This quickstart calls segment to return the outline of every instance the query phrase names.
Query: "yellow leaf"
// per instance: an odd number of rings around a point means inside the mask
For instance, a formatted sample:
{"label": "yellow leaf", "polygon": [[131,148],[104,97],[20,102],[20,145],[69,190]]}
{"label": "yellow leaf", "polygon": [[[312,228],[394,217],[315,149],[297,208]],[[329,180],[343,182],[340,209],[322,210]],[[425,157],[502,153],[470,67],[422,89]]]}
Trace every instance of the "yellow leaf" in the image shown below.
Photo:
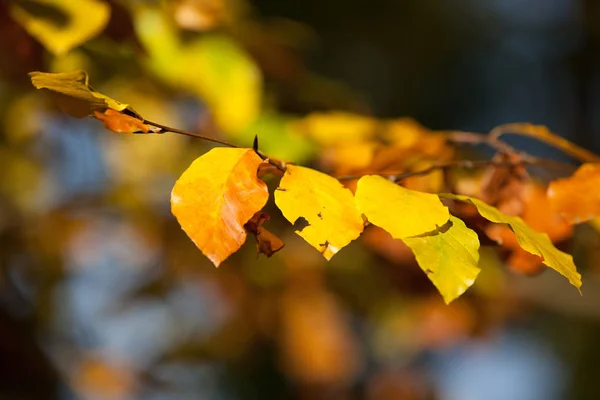
{"label": "yellow leaf", "polygon": [[577,271],[572,256],[569,255],[557,249],[552,243],[547,234],[538,232],[529,227],[520,217],[506,215],[495,208],[478,199],[466,196],[449,194],[442,194],[440,197],[466,202],[476,206],[481,216],[492,222],[497,223],[507,224],[514,233],[519,244],[523,249],[532,254],[539,256],[543,259],[544,264],[555,270],[567,278],[569,282],[580,290],[582,284],[580,275]]}
{"label": "yellow leaf", "polygon": [[352,193],[332,177],[312,169],[299,166],[289,165],[275,193],[275,202],[287,220],[298,225],[296,232],[321,253],[328,260],[342,248],[358,237],[363,229],[363,220],[355,205]]}
{"label": "yellow leaf", "polygon": [[355,196],[357,207],[367,218],[371,223],[382,228],[391,234],[393,238],[400,239],[434,231],[447,223],[450,218],[449,210],[441,202],[437,195],[410,190],[395,184],[380,176],[371,175],[362,177],[358,183]]}
{"label": "yellow leaf", "polygon": [[336,144],[353,142],[365,140],[372,138],[375,134],[379,124],[374,118],[345,112],[331,112],[325,113],[321,112],[317,112],[309,115],[302,120],[298,122],[296,127],[305,134],[324,146],[330,146]]}
{"label": "yellow leaf", "polygon": [[177,28],[161,8],[140,6],[134,9],[134,22],[137,34],[148,54],[147,65],[158,78],[180,90],[186,90],[200,97],[209,107],[220,129],[227,133],[239,133],[259,116],[262,105],[262,77],[258,66],[240,46],[227,36],[220,34],[206,34],[185,42],[181,40]]}
{"label": "yellow leaf", "polygon": [[447,304],[462,295],[474,282],[480,271],[478,267],[479,255],[479,242],[477,233],[466,227],[463,221],[455,217],[451,216],[447,224],[432,232],[402,239],[405,244],[412,249],[418,263],[441,294]]}
{"label": "yellow leaf", "polygon": [[595,164],[589,163],[581,166],[571,177],[554,181],[549,184],[547,192],[549,202],[552,209],[571,223],[579,223],[591,220],[600,216],[600,164]]}
{"label": "yellow leaf", "polygon": [[228,257],[239,249],[246,240],[246,233],[244,226],[268,201],[268,190],[266,184],[257,178],[256,173],[261,160],[252,149],[234,148],[215,148],[195,160],[176,182],[171,194],[171,208],[182,228],[197,246],[217,267]]}
{"label": "yellow leaf", "polygon": [[112,109],[120,112],[126,109],[141,119],[128,105],[119,102],[93,90],[88,82],[89,78],[86,72],[82,70],[68,73],[56,73],[32,72],[29,73],[33,85],[38,89],[43,89],[48,92],[55,101],[60,109],[64,112],[75,117],[82,118],[88,116],[93,116],[96,111],[103,113],[108,109]]}
{"label": "yellow leaf", "polygon": [[110,6],[103,1],[91,0],[29,0],[25,1],[13,2],[11,6],[11,16],[17,21],[48,50],[57,55],[61,55],[99,34],[105,27],[110,17]]}

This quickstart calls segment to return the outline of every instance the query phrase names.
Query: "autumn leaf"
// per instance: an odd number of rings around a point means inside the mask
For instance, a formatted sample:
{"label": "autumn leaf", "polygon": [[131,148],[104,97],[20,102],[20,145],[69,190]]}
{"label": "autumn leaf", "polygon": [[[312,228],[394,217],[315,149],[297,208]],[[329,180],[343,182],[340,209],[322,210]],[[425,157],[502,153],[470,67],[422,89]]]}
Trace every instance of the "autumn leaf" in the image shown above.
{"label": "autumn leaf", "polygon": [[318,112],[309,115],[296,123],[295,128],[322,145],[329,146],[343,142],[347,143],[366,140],[374,136],[376,132],[379,122],[375,119],[370,117],[343,112],[331,112],[325,113]]}
{"label": "autumn leaf", "polygon": [[13,18],[18,22],[37,40],[48,50],[57,55],[63,55],[73,48],[82,44],[102,31],[107,24],[110,16],[110,7],[105,1],[91,0],[29,0],[12,2],[10,11]]}
{"label": "autumn leaf", "polygon": [[572,223],[579,223],[591,220],[600,216],[600,164],[591,164],[583,164],[571,177],[554,181],[550,183],[547,191],[548,199],[553,210]]}
{"label": "autumn leaf", "polygon": [[463,221],[452,215],[447,223],[434,231],[415,236],[402,238],[402,240],[413,252],[419,265],[424,271],[443,297],[447,304],[462,295],[475,281],[480,271],[478,267],[479,255],[479,242],[477,233],[466,227]]}
{"label": "autumn leaf", "polygon": [[143,123],[143,121],[112,109],[107,109],[103,114],[97,111],[93,112],[95,117],[103,122],[106,128],[117,133],[136,133],[141,132],[146,133],[150,132],[151,128],[149,125]]}
{"label": "autumn leaf", "polygon": [[450,214],[448,210],[436,195],[406,189],[380,176],[371,175],[362,177],[359,181],[355,195],[357,207],[367,218],[371,223],[384,229],[397,239],[402,239],[433,231],[446,224],[450,218]]}
{"label": "autumn leaf", "polygon": [[228,257],[239,249],[245,241],[247,236],[244,226],[266,203],[268,199],[267,185],[256,177],[258,167],[262,161],[252,149],[236,148],[215,148],[195,160],[176,182],[171,194],[171,208],[182,228],[197,246],[217,267]]}
{"label": "autumn leaf", "polygon": [[296,225],[296,233],[321,252],[324,257],[328,260],[341,249],[359,236],[363,229],[363,220],[355,205],[352,193],[341,185],[335,178],[309,168],[293,165],[289,165],[275,193],[275,202],[287,220]]}
{"label": "autumn leaf", "polygon": [[62,111],[74,117],[81,118],[88,116],[94,116],[95,112],[104,113],[107,109],[111,109],[120,112],[127,110],[134,115],[142,118],[126,104],[121,103],[102,94],[93,90],[89,84],[89,77],[85,71],[80,70],[75,72],[65,73],[56,73],[32,72],[29,73],[33,85],[38,89],[42,89],[50,94]]}
{"label": "autumn leaf", "polygon": [[246,230],[255,236],[257,244],[257,254],[264,254],[268,257],[270,257],[284,247],[284,242],[274,234],[263,227],[264,222],[268,221],[270,217],[267,213],[261,212],[257,212],[245,225]]}
{"label": "autumn leaf", "polygon": [[[500,192],[503,198],[497,207],[504,214],[520,216],[527,225],[538,232],[544,232],[553,243],[568,239],[573,234],[573,227],[551,209],[550,203],[545,190],[542,186],[530,182],[526,183],[510,184]],[[504,247],[512,250],[512,254],[508,258],[506,263],[512,270],[529,275],[541,272],[545,267],[540,256],[534,255],[522,250],[513,232],[509,226],[502,224],[489,224],[484,230],[487,236]]]}
{"label": "autumn leaf", "polygon": [[213,29],[231,19],[231,10],[225,0],[176,0],[174,7],[174,11],[173,16],[178,25],[186,29],[200,31],[205,31]]}
{"label": "autumn leaf", "polygon": [[229,134],[237,134],[247,127],[259,116],[262,105],[262,78],[259,68],[242,47],[228,36],[220,33],[212,33],[194,37],[189,40],[183,40],[174,22],[158,7],[147,6],[134,8],[134,23],[137,35],[148,54],[148,58],[144,60],[151,71],[164,82],[172,86],[192,93],[200,97],[209,107],[219,128]]}
{"label": "autumn leaf", "polygon": [[580,274],[577,272],[576,267],[571,256],[557,249],[552,243],[547,234],[538,232],[529,227],[520,217],[514,216],[509,216],[502,213],[494,207],[489,205],[478,199],[466,196],[449,194],[442,194],[440,197],[469,203],[476,206],[481,216],[490,221],[496,223],[507,224],[514,233],[519,244],[522,248],[532,254],[542,257],[544,264],[555,270],[567,278],[569,282],[580,290],[582,284]]}

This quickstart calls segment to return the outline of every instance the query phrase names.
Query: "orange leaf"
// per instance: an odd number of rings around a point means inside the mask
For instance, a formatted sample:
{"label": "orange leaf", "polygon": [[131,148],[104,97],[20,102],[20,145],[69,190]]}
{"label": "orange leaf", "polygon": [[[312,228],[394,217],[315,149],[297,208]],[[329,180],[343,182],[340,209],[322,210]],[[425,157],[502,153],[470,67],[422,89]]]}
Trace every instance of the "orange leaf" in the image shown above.
{"label": "orange leaf", "polygon": [[556,212],[572,223],[578,223],[588,221],[596,217],[600,216],[600,164],[584,164],[576,171],[572,177],[551,182],[547,192],[551,207]]}
{"label": "orange leaf", "polygon": [[140,132],[147,133],[150,131],[150,125],[144,124],[141,120],[112,109],[107,109],[103,114],[98,111],[94,111],[95,117],[103,122],[106,128],[117,133],[136,133]]}
{"label": "orange leaf", "polygon": [[257,170],[262,161],[252,149],[236,148],[215,148],[197,159],[192,164],[182,175],[176,183],[171,194],[171,208],[182,228],[197,246],[217,267],[230,255],[238,250],[245,241],[247,236],[244,226],[266,203],[269,195],[266,184],[257,178]]}
{"label": "orange leaf", "polygon": [[261,212],[257,212],[245,225],[246,230],[255,236],[257,243],[257,254],[264,254],[268,257],[270,257],[275,253],[284,247],[284,242],[274,234],[263,227],[264,222],[268,221],[270,217],[267,213]]}

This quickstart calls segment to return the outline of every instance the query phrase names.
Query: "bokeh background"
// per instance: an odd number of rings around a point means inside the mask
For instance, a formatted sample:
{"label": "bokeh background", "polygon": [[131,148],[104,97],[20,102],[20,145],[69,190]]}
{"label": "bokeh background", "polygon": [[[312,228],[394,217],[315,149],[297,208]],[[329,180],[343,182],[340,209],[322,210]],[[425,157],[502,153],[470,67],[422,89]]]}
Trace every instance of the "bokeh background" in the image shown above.
{"label": "bokeh background", "polygon": [[[192,160],[211,148],[206,142],[175,135],[119,135],[105,130],[97,120],[67,117],[30,84],[27,72],[87,70],[96,89],[131,105],[149,120],[221,137],[248,146],[256,133],[265,152],[299,163],[319,165],[319,146],[291,128],[294,121],[316,111],[341,110],[384,118],[411,117],[430,128],[484,132],[501,123],[523,121],[541,124],[585,147],[600,152],[600,3],[592,0],[256,0],[108,1],[111,17],[102,32],[67,52],[56,52],[29,33],[15,6],[67,30],[71,22],[50,10],[57,6],[73,18],[92,18],[90,9],[78,1],[2,0],[0,16],[0,399],[353,399],[544,400],[600,398],[600,240],[594,228],[580,225],[568,246],[584,274],[583,297],[552,271],[533,278],[516,275],[490,254],[480,278],[464,297],[447,307],[416,264],[383,245],[355,241],[328,262],[299,238],[271,205],[271,229],[287,242],[284,250],[271,258],[257,257],[252,240],[216,270],[184,234],[169,210],[169,195],[174,182]],[[523,141],[514,143],[549,158],[561,155],[537,143]]]}

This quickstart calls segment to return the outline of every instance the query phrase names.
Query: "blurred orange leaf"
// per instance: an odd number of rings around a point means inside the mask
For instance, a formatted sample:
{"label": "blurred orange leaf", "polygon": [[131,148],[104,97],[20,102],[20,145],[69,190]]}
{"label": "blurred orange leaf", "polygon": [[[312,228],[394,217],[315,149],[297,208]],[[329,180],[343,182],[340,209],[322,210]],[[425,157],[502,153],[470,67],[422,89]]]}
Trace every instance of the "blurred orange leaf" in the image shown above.
{"label": "blurred orange leaf", "polygon": [[600,164],[591,164],[583,164],[571,177],[554,181],[550,183],[547,193],[552,209],[572,223],[579,223],[591,220],[600,215]]}
{"label": "blurred orange leaf", "polygon": [[312,169],[299,166],[289,165],[275,193],[275,202],[287,220],[296,225],[296,233],[321,252],[324,257],[328,260],[342,248],[358,237],[363,229],[363,220],[355,205],[352,193],[341,185],[335,178]]}
{"label": "blurred orange leaf", "polygon": [[171,207],[173,212],[183,229],[197,246],[217,267],[230,255],[238,250],[246,240],[246,232],[243,226],[266,204],[269,195],[266,184],[257,178],[257,170],[262,161],[252,149],[236,148],[215,148],[195,160],[176,182],[171,195]]}
{"label": "blurred orange leaf", "polygon": [[94,116],[103,122],[106,128],[117,133],[134,133],[139,132],[148,133],[150,130],[150,125],[144,124],[141,120],[112,109],[108,109],[103,113],[94,110]]}

